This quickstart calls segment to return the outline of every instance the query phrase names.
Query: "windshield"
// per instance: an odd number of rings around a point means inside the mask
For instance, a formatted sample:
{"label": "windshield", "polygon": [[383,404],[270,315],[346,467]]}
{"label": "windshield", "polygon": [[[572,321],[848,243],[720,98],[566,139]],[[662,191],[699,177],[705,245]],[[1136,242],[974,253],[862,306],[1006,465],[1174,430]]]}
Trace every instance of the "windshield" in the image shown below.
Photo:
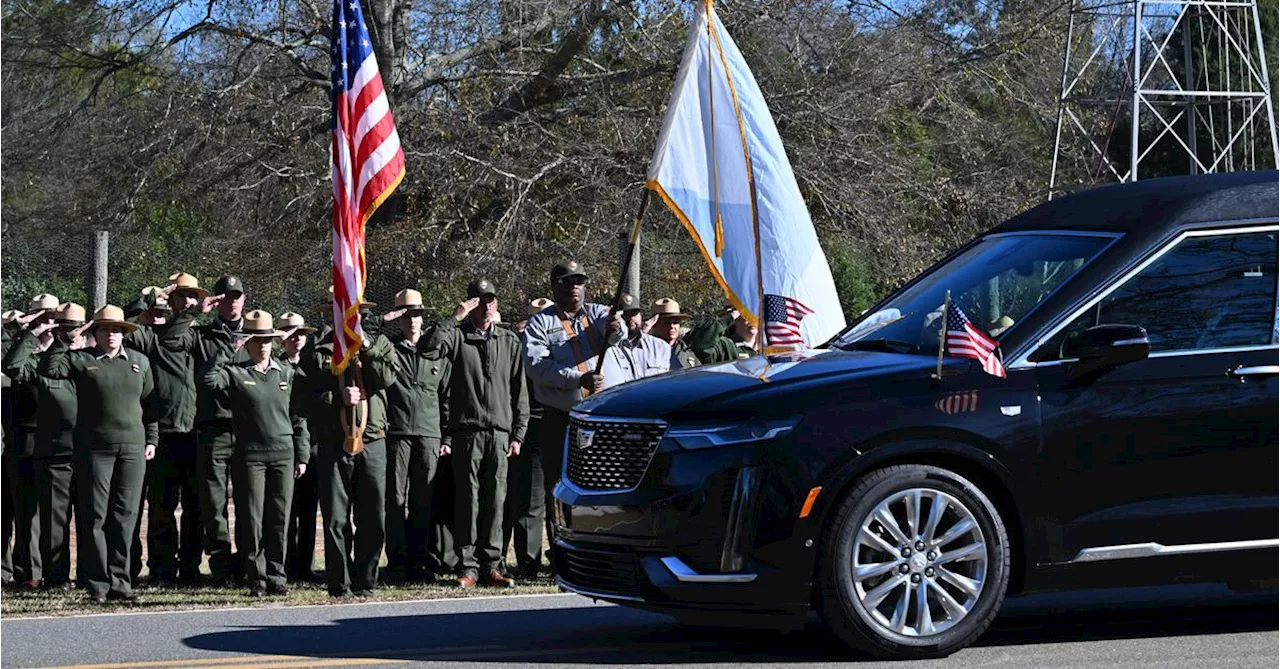
{"label": "windshield", "polygon": [[866,348],[877,346],[900,352],[936,355],[938,349],[941,309],[947,291],[951,290],[951,298],[978,328],[997,338],[1020,320],[1110,243],[1111,237],[1045,233],[990,236],[973,245],[896,295],[875,312],[867,315],[833,341],[835,348]]}

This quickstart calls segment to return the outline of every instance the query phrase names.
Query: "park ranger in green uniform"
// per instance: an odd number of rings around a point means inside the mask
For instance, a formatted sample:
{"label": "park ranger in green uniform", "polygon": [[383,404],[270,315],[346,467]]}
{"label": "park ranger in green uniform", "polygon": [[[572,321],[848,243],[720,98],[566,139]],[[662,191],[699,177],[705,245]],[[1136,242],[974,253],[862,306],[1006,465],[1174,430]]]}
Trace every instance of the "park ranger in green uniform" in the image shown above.
{"label": "park ranger in green uniform", "polygon": [[[68,333],[85,324],[85,309],[76,303],[63,303],[55,313],[55,320],[20,334],[15,344],[4,357],[4,373],[20,384],[34,384],[38,390],[38,404],[34,458],[40,529],[40,553],[43,575],[43,588],[49,590],[71,589],[70,526],[74,494],[72,454],[77,400],[74,382],[67,380],[48,379],[37,374],[38,361],[47,353],[40,351],[48,333],[66,342],[71,350],[85,349],[90,341],[83,335],[68,341]],[[53,339],[48,339],[48,345],[52,347]]]}
{"label": "park ranger in green uniform", "polygon": [[[362,347],[350,364],[346,376],[352,376],[354,366],[359,365],[364,384],[363,390],[356,384],[340,387],[330,371],[335,349],[332,336],[316,342],[302,357],[302,364],[312,391],[311,427],[319,444],[315,463],[325,538],[325,571],[328,593],[334,597],[374,595],[385,537],[386,453],[386,388],[395,382],[398,365],[393,347],[387,337],[366,333]],[[368,412],[362,451],[353,456],[344,451],[345,434],[339,413],[363,402]],[[355,537],[349,537],[352,515],[355,523]],[[360,309],[365,312],[374,305],[362,302]]]}
{"label": "park ranger in green uniform", "polygon": [[251,596],[286,595],[285,549],[293,482],[305,472],[309,455],[309,436],[301,408],[293,399],[294,367],[271,356],[274,341],[291,334],[274,329],[272,315],[256,309],[245,316],[243,328],[236,335],[244,340],[249,361],[228,364],[229,355],[220,353],[201,377],[203,386],[228,402],[231,408],[235,442],[231,468],[236,509],[236,538]]}
{"label": "park ranger in green uniform", "polygon": [[396,381],[387,390],[388,433],[387,534],[386,546],[388,580],[427,581],[434,575],[429,556],[433,495],[442,448],[440,393],[442,382],[449,377],[450,363],[439,359],[438,353],[419,352],[417,346],[423,335],[423,309],[421,293],[407,288],[395,296],[395,309],[383,316],[385,321],[394,322],[400,331],[390,338],[400,365]]}
{"label": "park ranger in green uniform", "polygon": [[[310,466],[294,481],[293,497],[290,506],[290,520],[286,540],[286,560],[285,569],[289,582],[313,582],[316,577],[312,569],[315,555],[316,519],[319,511],[315,468]],[[283,339],[280,357],[294,367],[293,396],[294,405],[309,420],[311,405],[309,380],[301,366],[302,357],[311,342],[311,335],[316,332],[316,328],[307,326],[302,315],[287,311],[278,318],[277,327],[288,334]],[[314,462],[316,455],[316,442],[314,438],[309,438],[307,463]]]}
{"label": "park ranger in green uniform", "polygon": [[[164,586],[177,582],[192,583],[198,582],[202,551],[200,529],[199,479],[197,475],[197,450],[194,426],[197,393],[193,350],[197,335],[192,323],[210,295],[191,274],[176,273],[164,289],[145,290],[134,309],[141,312],[142,327],[126,335],[125,345],[147,355],[153,366],[156,388],[154,402],[158,416],[160,441],[156,457],[149,463],[147,488],[148,518],[147,554],[151,585]],[[134,576],[140,569],[141,541],[134,541]],[[183,509],[180,522],[176,516],[179,505]]]}
{"label": "park ranger in green uniform", "polygon": [[[13,579],[11,543],[14,517],[10,470],[13,432],[11,421],[13,398],[11,379],[8,375],[2,375],[0,379],[2,390],[0,390],[0,418],[3,422],[2,433],[3,448],[1,458],[3,465],[0,474],[0,491],[4,499],[0,502],[0,524],[3,530],[3,544],[0,562],[0,582],[6,587],[11,586]],[[0,315],[0,355],[7,353],[17,334],[21,332],[22,327],[16,320],[24,315],[20,310],[9,310]]]}
{"label": "park ranger in green uniform", "polygon": [[[14,436],[9,448],[5,453],[7,473],[13,496],[14,541],[12,549],[13,571],[15,580],[29,589],[39,589],[42,578],[38,509],[35,469],[35,453],[40,385],[29,375],[26,383],[12,379],[14,393],[13,420]],[[31,299],[29,312],[15,321],[28,330],[48,325],[43,329],[38,349],[43,352],[54,342],[53,322],[59,302],[53,295],[41,294]]]}
{"label": "park ranger in green uniform", "polygon": [[700,361],[682,333],[682,324],[693,317],[682,312],[678,302],[670,298],[663,298],[654,302],[652,309],[656,321],[650,333],[670,345],[672,352],[670,370],[693,368],[699,365]]}
{"label": "park ranger in green uniform", "polygon": [[[200,486],[201,524],[204,535],[204,552],[208,554],[209,568],[216,583],[230,583],[237,568],[232,552],[227,502],[229,469],[234,441],[230,408],[217,394],[206,389],[197,391],[196,431],[197,435],[197,467]],[[203,369],[220,355],[225,355],[231,363],[244,362],[249,358],[234,335],[241,329],[246,288],[237,276],[224,276],[216,282],[211,300],[217,307],[217,315],[211,324],[198,327],[194,352],[196,369]]]}
{"label": "park ranger in green uniform", "polygon": [[472,282],[467,289],[467,299],[454,311],[454,320],[438,327],[425,348],[438,351],[452,366],[444,408],[446,419],[446,438],[453,450],[453,467],[457,489],[455,535],[459,563],[457,584],[464,589],[472,589],[478,584],[495,587],[512,587],[515,580],[502,571],[503,514],[506,494],[507,458],[519,454],[529,419],[528,392],[519,337],[507,329],[497,328],[498,302],[492,282],[483,279]]}
{"label": "park ranger in green uniform", "polygon": [[144,354],[123,349],[124,333],[137,327],[125,321],[122,309],[109,304],[96,312],[93,321],[71,332],[72,341],[90,327],[96,343],[94,351],[70,351],[66,343],[58,340],[39,363],[38,374],[49,378],[75,381],[77,393],[76,450],[76,479],[78,483],[77,532],[80,559],[77,571],[92,600],[100,603],[108,600],[135,601],[130,574],[130,549],[145,470],[145,462],[154,456],[158,432],[150,399],[154,388],[151,365]]}

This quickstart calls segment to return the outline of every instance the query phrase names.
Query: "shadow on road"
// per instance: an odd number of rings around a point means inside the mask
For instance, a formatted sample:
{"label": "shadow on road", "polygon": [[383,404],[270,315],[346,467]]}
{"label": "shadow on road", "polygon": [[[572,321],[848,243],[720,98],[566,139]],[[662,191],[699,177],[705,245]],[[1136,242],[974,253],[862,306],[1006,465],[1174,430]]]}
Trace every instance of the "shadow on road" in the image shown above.
{"label": "shadow on road", "polygon": [[[454,663],[485,662],[630,664],[784,662],[824,662],[848,654],[812,625],[800,632],[681,627],[665,616],[617,607],[578,608],[568,607],[536,610],[428,614],[390,617],[344,617],[323,625],[255,627],[213,632],[187,638],[184,643],[196,649],[244,653],[434,661]],[[1003,646],[1268,631],[1277,629],[1276,595],[1240,596],[1193,591],[1171,596],[1153,588],[1010,599],[1006,610],[976,646]]]}

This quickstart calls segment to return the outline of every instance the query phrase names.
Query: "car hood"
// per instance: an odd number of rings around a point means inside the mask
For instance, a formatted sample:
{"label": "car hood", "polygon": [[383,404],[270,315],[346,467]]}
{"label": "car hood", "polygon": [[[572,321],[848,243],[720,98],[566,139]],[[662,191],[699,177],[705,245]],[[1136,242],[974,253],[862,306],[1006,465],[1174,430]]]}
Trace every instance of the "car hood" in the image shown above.
{"label": "car hood", "polygon": [[[866,386],[856,381],[869,377],[919,376],[933,370],[937,360],[928,356],[862,351],[809,350],[805,352],[754,358],[678,371],[617,386],[585,400],[575,407],[575,411],[603,416],[634,418],[662,418],[670,420],[694,420],[708,418],[727,418],[795,411],[797,406],[814,407],[845,393],[852,386]],[[839,388],[842,392],[834,394],[827,391]]]}

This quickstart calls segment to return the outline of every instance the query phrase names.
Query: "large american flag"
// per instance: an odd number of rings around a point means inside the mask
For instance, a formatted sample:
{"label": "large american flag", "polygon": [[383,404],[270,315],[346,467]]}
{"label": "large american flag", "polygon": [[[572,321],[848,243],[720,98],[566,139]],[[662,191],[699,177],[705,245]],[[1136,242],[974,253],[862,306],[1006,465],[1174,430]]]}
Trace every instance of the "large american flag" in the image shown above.
{"label": "large american flag", "polygon": [[1006,378],[1006,373],[1000,360],[997,342],[972,324],[959,306],[953,302],[947,305],[947,327],[945,341],[945,348],[952,356],[972,358],[980,361],[985,372],[1001,378]]}
{"label": "large american flag", "polygon": [[380,204],[393,192],[405,175],[405,160],[369,36],[358,0],[335,0],[331,46],[333,107],[332,174],[334,204],[333,217],[333,266],[335,345],[332,372],[340,375],[364,341],[359,313],[366,277],[365,244],[365,224]]}
{"label": "large american flag", "polygon": [[789,297],[777,295],[765,295],[766,343],[770,349],[799,350],[805,348],[805,342],[800,329],[801,321],[814,312],[803,304]]}

